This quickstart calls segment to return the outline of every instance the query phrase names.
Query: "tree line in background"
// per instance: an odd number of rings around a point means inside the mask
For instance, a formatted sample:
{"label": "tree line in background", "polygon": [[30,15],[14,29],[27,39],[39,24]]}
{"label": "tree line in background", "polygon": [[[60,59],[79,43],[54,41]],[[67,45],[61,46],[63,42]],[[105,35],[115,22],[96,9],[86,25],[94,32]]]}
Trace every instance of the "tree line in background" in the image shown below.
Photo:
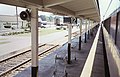
{"label": "tree line in background", "polygon": [[38,16],[40,17],[42,21],[53,22],[54,21],[54,17],[52,15],[50,16],[42,15]]}

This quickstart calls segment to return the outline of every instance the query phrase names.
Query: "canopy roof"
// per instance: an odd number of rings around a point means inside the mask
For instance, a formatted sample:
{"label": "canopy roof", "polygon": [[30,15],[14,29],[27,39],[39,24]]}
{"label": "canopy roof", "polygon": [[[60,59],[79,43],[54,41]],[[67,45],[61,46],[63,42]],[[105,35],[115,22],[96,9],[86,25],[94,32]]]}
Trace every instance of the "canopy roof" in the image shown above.
{"label": "canopy roof", "polygon": [[100,21],[99,7],[98,0],[0,0],[0,3],[3,3],[13,5],[25,7],[27,7],[31,5],[35,6],[39,8],[39,10],[49,11],[57,14],[68,15],[74,16],[77,17],[82,17],[88,19],[90,19],[94,21]]}

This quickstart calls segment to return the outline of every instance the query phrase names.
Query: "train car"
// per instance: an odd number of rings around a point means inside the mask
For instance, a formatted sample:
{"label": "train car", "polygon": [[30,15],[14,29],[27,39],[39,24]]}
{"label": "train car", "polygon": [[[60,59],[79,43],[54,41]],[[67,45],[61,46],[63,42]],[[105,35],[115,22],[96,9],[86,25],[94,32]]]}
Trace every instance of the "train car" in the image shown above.
{"label": "train car", "polygon": [[106,29],[112,38],[114,43],[115,43],[119,50],[120,48],[120,6],[118,9],[113,12],[110,16],[110,17],[105,20],[103,21],[105,22],[103,22]]}

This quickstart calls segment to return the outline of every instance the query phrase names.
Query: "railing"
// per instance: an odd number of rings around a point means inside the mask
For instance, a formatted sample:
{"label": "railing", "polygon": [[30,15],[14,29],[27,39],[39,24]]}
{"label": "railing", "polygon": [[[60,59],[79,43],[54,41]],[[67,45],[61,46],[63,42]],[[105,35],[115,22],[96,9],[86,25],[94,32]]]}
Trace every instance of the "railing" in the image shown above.
{"label": "railing", "polygon": [[93,43],[88,56],[84,66],[81,74],[80,77],[91,77],[92,70],[95,56],[97,45],[100,32],[101,26],[99,26],[99,28],[97,32],[96,36]]}
{"label": "railing", "polygon": [[106,54],[108,62],[109,72],[110,73],[110,77],[120,77],[120,52],[115,45],[113,41],[111,36],[109,35],[107,31],[104,27],[105,26],[102,26],[104,38],[105,46]]}

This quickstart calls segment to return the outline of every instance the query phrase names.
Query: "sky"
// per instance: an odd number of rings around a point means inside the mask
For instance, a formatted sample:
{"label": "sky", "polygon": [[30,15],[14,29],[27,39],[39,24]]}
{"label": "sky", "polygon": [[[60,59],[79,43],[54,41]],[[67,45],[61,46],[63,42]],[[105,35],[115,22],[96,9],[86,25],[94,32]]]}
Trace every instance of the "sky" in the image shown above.
{"label": "sky", "polygon": [[[3,4],[0,4],[0,15],[16,15],[16,7],[15,6],[11,6]],[[44,14],[48,15],[52,15],[54,13],[51,13],[39,11],[38,14],[39,15]],[[25,8],[17,7],[18,11],[18,13],[19,15],[21,11],[25,11],[27,9]]]}
{"label": "sky", "polygon": [[[99,0],[100,9],[101,19],[103,19],[104,14],[105,16],[104,18],[104,19],[108,17],[116,8],[120,7],[120,0],[112,0],[112,2],[106,14],[106,16],[105,14],[106,11],[111,0]],[[15,6],[11,6],[2,4],[0,4],[0,15],[16,15],[16,10],[15,12],[16,8]],[[24,8],[22,8],[18,7],[18,14],[22,11],[26,9]],[[44,12],[44,15],[45,14],[50,15],[51,13]],[[41,12],[39,12],[39,16],[40,14]],[[43,14],[43,13],[42,13],[42,14]]]}

